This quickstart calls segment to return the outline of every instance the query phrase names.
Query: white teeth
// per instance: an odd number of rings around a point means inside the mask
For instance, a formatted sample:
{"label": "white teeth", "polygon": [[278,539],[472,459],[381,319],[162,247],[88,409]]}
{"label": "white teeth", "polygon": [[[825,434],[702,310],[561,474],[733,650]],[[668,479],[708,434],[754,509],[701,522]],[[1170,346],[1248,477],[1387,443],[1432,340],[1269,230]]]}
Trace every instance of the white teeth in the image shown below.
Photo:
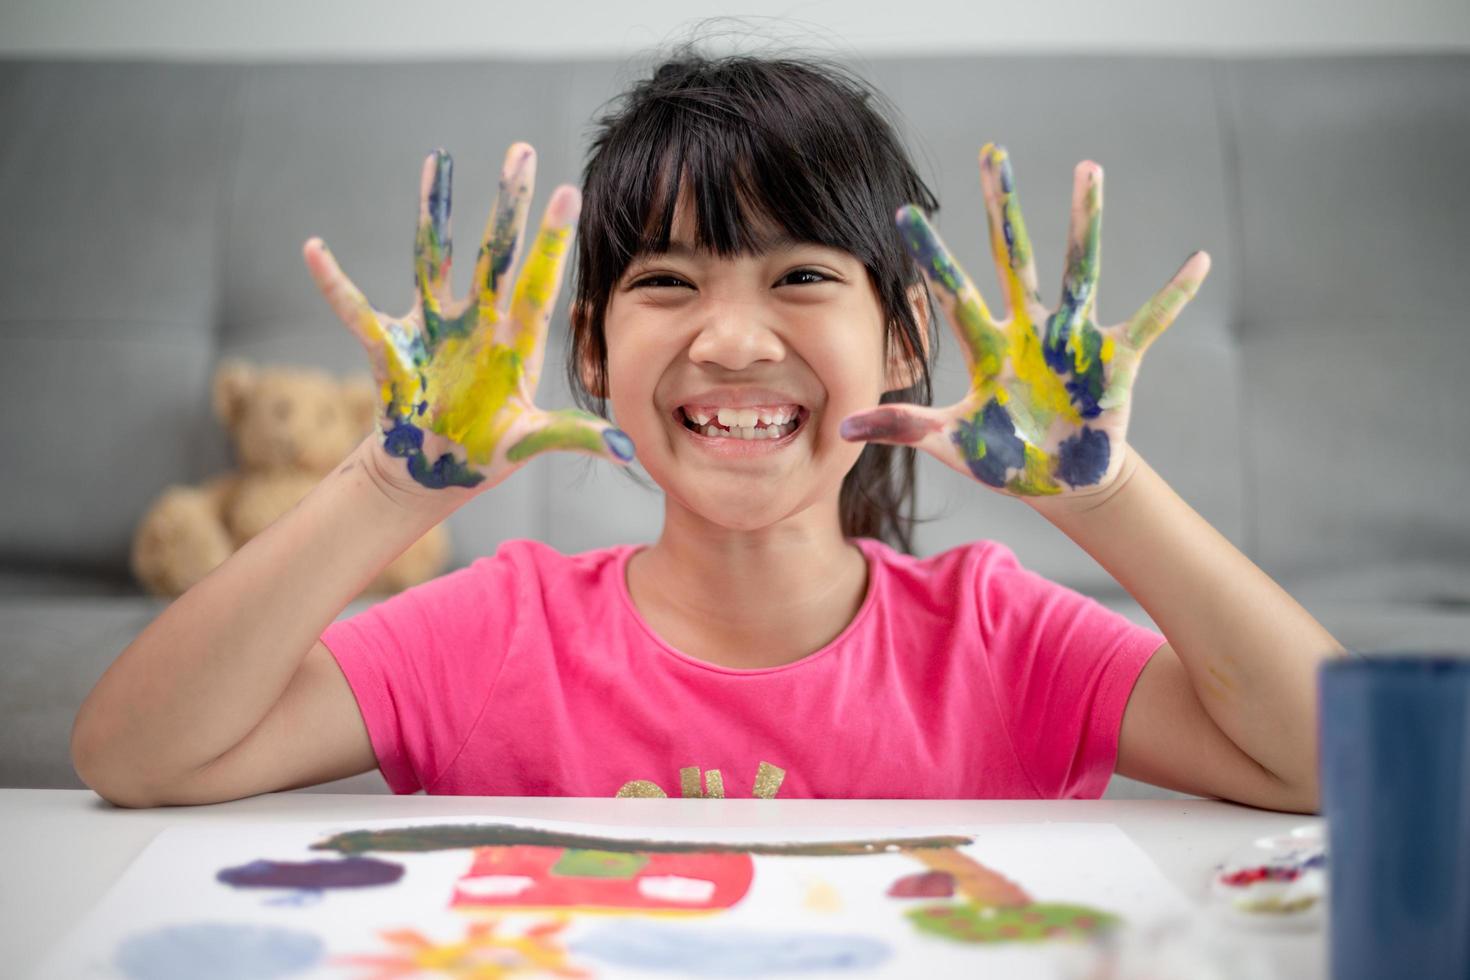
{"label": "white teeth", "polygon": [[757,418],[762,425],[783,425],[793,417],[791,412],[783,408],[779,408],[773,411],[760,411]]}
{"label": "white teeth", "polygon": [[724,428],[746,428],[758,425],[782,425],[796,418],[799,411],[797,406],[779,407],[772,409],[717,408],[713,411],[685,406],[684,411],[685,416],[696,425],[702,427],[716,420]]}
{"label": "white teeth", "polygon": [[743,426],[726,429],[714,424],[710,424],[696,430],[706,437],[715,438],[754,440],[779,439],[795,431],[798,423],[794,420],[784,424],[761,427]]}
{"label": "white teeth", "polygon": [[753,427],[757,423],[758,413],[753,409],[742,409],[720,408],[717,413],[718,420],[721,425],[732,429]]}

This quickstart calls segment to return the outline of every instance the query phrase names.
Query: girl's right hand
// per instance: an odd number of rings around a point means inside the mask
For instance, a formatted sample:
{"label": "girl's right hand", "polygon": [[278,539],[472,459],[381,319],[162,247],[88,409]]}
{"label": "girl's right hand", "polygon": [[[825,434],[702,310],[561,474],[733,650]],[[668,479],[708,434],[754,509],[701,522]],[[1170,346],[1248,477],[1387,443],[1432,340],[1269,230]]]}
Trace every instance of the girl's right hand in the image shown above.
{"label": "girl's right hand", "polygon": [[511,271],[524,234],[534,181],[535,151],[526,143],[517,143],[507,153],[497,198],[478,257],[470,296],[454,301],[450,294],[451,239],[450,232],[452,161],[443,149],[431,153],[424,163],[414,263],[416,302],[406,315],[394,318],[374,309],[341,270],[320,239],[310,239],[303,248],[308,270],[333,309],[368,351],[383,400],[379,424],[388,478],[406,474],[417,488],[493,487],[535,454],[556,449],[579,451],[625,464],[634,457],[630,437],[597,416],[574,410],[544,411],[534,404],[548,324],[560,286],[581,196],[574,186],[559,186],[549,200],[535,244],[511,286]]}

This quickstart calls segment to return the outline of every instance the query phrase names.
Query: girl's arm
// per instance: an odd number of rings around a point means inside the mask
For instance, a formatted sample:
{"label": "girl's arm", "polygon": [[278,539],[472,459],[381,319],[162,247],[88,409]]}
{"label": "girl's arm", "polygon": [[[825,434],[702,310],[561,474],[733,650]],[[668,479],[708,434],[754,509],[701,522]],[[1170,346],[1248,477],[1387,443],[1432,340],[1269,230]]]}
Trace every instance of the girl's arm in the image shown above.
{"label": "girl's arm", "polygon": [[1086,161],[1075,169],[1069,238],[1061,294],[1055,307],[1044,306],[1010,163],[1005,150],[988,144],[979,158],[992,250],[1006,299],[1006,317],[995,316],[918,208],[904,207],[896,217],[905,242],[952,322],[969,363],[972,385],[964,400],[946,409],[890,404],[844,419],[843,437],[917,446],[993,490],[1025,500],[1096,558],[1138,600],[1170,640],[1145,666],[1125,712],[1117,770],[1157,783],[1269,807],[1310,810],[1317,806],[1315,669],[1341,648],[1316,621],[1178,497],[1133,451],[1126,439],[1134,380],[1145,350],[1166,330],[1202,284],[1211,262],[1203,251],[1190,256],[1169,283],[1124,323],[1102,327],[1094,317],[1100,258],[1102,170]]}
{"label": "girl's arm", "polygon": [[297,505],[164,611],[124,650],[81,706],[72,732],[73,761],[81,777],[103,796],[124,806],[209,802],[342,777],[373,767],[373,752],[348,684],[318,637],[354,596],[413,541],[473,496],[496,485],[532,457],[547,450],[573,450],[624,464],[633,458],[627,435],[585,412],[541,410],[533,402],[544,354],[546,328],[560,285],[580,199],[575,187],[563,186],[553,193],[532,248],[514,281],[511,276],[529,209],[536,158],[528,144],[517,144],[507,153],[498,199],[479,251],[470,295],[457,301],[449,294],[451,161],[441,150],[429,155],[422,172],[414,267],[417,297],[413,310],[399,318],[374,310],[316,238],[305,246],[306,265],[326,299],[367,350],[383,397],[379,431]]}
{"label": "girl's arm", "polygon": [[163,611],[112,663],[79,709],[72,732],[72,760],[80,777],[103,797],[124,807],[211,802],[349,776],[375,767],[375,757],[347,682],[318,637],[340,612],[394,558],[467,499],[471,491],[402,493],[377,474],[380,437],[372,436],[299,503]]}
{"label": "girl's arm", "polygon": [[1223,797],[1275,809],[1309,812],[1318,809],[1316,670],[1322,662],[1342,653],[1341,647],[1314,618],[1186,503],[1130,448],[1120,475],[1107,492],[1083,497],[1029,498],[1027,502],[1097,560],[1141,605],[1169,640],[1154,656],[1138,681],[1125,713],[1116,770],[1123,774],[1194,793]]}

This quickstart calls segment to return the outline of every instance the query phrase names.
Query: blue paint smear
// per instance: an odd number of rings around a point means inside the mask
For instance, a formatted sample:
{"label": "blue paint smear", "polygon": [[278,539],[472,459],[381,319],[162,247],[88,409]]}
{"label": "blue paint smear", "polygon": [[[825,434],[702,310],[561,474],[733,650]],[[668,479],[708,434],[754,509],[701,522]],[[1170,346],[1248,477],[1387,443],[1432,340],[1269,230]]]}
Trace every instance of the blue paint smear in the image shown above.
{"label": "blue paint smear", "polygon": [[[1024,443],[1016,434],[1011,418],[993,397],[978,415],[959,421],[957,430],[952,437],[973,475],[982,482],[993,487],[1005,486],[1007,471],[1024,465]],[[980,446],[984,446],[984,455],[980,455]]]}
{"label": "blue paint smear", "polygon": [[119,945],[112,964],[129,980],[196,980],[205,976],[217,980],[266,980],[293,975],[314,967],[326,952],[322,940],[309,932],[266,926],[220,923],[199,923],[166,927],[129,937]]}
{"label": "blue paint smear", "polygon": [[912,205],[904,205],[896,214],[898,228],[911,255],[922,270],[927,271],[940,286],[952,295],[959,297],[964,275],[927,225],[922,210]]}
{"label": "blue paint smear", "polygon": [[[1042,342],[1042,352],[1048,367],[1061,378],[1072,402],[1083,419],[1092,419],[1101,414],[1100,400],[1104,391],[1104,368],[1101,357],[1103,337],[1097,330],[1085,325],[1069,330],[1067,325],[1076,317],[1076,310],[1068,305],[1075,302],[1079,308],[1083,298],[1074,297],[1069,288],[1064,290],[1064,300],[1059,310],[1048,319]],[[1082,346],[1088,367],[1082,374],[1076,373],[1072,348],[1073,344]]]}
{"label": "blue paint smear", "polygon": [[[1011,194],[1015,191],[1012,169],[1008,153],[1002,160],[1000,165],[999,172],[1002,191],[1007,194]],[[997,147],[1000,152],[1005,153],[1004,148]]]}
{"label": "blue paint smear", "polygon": [[735,929],[688,928],[636,920],[602,927],[569,947],[575,954],[594,958],[618,967],[646,971],[660,971],[707,977],[764,976],[775,973],[870,969],[886,960],[892,953],[887,945],[869,937],[836,934],[751,932]]}
{"label": "blue paint smear", "polygon": [[321,903],[324,897],[324,891],[304,889],[290,892],[275,898],[266,899],[262,904],[273,907],[300,908],[313,906]]}
{"label": "blue paint smear", "polygon": [[619,460],[626,461],[632,460],[634,456],[634,444],[630,437],[620,429],[612,428],[603,431],[603,439],[608,448]]}
{"label": "blue paint smear", "polygon": [[416,482],[431,489],[442,489],[450,486],[473,487],[484,481],[484,476],[447,452],[431,463],[422,449],[423,431],[402,417],[394,415],[390,419],[394,427],[384,434],[384,449],[392,456],[407,460],[409,473]]}
{"label": "blue paint smear", "polygon": [[1108,467],[1110,458],[1110,441],[1106,432],[1084,426],[1081,431],[1063,441],[1059,447],[1054,475],[1072,487],[1098,484]]}
{"label": "blue paint smear", "polygon": [[453,165],[451,155],[441,148],[434,151],[437,158],[434,177],[427,201],[427,208],[436,242],[448,253],[449,249],[449,225],[452,201],[452,177]]}

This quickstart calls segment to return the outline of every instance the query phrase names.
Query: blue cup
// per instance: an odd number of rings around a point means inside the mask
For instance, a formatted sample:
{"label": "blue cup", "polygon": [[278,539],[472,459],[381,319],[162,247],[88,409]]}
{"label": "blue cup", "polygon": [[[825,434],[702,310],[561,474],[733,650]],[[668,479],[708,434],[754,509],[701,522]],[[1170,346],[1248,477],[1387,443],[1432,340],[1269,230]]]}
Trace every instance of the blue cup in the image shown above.
{"label": "blue cup", "polygon": [[1470,659],[1445,655],[1377,654],[1329,661],[1320,669],[1321,789],[1329,842],[1331,976],[1336,980],[1412,977],[1418,980],[1470,980]]}

